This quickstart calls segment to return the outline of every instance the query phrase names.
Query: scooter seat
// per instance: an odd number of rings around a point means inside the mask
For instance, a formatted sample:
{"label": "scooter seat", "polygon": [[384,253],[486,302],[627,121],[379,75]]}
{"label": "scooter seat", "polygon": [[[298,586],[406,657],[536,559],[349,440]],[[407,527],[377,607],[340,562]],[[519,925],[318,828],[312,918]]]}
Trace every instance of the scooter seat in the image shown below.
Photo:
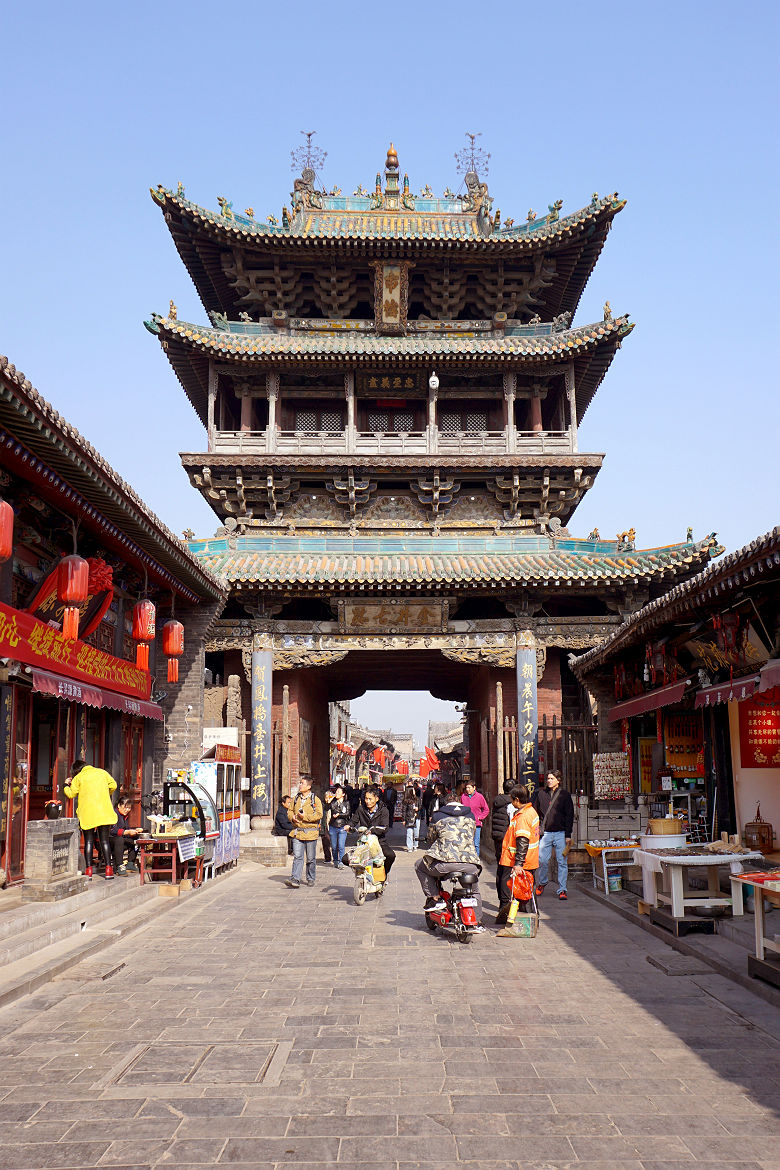
{"label": "scooter seat", "polygon": [[478,880],[478,874],[460,874],[456,876],[459,884],[464,887],[470,887],[477,884]]}

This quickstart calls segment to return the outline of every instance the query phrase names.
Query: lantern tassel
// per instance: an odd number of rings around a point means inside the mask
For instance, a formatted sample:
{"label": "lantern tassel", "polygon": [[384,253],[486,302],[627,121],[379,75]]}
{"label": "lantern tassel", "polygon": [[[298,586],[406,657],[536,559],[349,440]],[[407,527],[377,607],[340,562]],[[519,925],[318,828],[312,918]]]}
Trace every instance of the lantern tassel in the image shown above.
{"label": "lantern tassel", "polygon": [[66,639],[75,640],[78,636],[80,616],[80,611],[79,607],[68,606],[64,609],[62,633]]}
{"label": "lantern tassel", "polygon": [[177,658],[168,658],[168,683],[176,683],[179,681],[178,660]]}
{"label": "lantern tassel", "polygon": [[136,664],[138,669],[145,671],[149,671],[149,643],[139,642],[136,649]]}

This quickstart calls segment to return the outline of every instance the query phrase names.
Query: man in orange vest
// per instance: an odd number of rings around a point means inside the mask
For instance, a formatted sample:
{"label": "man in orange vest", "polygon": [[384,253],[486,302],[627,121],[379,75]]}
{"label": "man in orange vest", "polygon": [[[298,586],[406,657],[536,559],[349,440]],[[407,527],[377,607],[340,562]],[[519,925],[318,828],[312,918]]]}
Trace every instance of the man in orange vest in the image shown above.
{"label": "man in orange vest", "polygon": [[[500,863],[511,882],[516,874],[527,869],[533,878],[539,863],[539,816],[531,802],[530,794],[526,785],[513,788],[510,794],[511,803],[515,811],[503,840],[500,858]],[[532,902],[520,903],[513,899],[508,908],[507,917],[507,925],[498,933],[505,937],[521,937],[521,932],[514,922],[518,909],[522,908],[524,912],[530,912]]]}

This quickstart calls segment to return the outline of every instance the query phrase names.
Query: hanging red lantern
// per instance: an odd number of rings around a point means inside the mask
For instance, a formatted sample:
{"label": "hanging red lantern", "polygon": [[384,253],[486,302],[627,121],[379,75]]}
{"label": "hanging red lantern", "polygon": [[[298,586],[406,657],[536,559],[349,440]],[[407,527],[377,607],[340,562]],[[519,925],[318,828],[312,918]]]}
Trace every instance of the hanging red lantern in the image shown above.
{"label": "hanging red lantern", "polygon": [[163,625],[163,652],[168,658],[168,683],[179,682],[178,659],[183,653],[184,643],[184,629],[182,624],[175,620],[170,620]]}
{"label": "hanging red lantern", "polygon": [[132,616],[132,636],[136,644],[136,664],[139,669],[149,671],[149,643],[153,642],[155,637],[155,620],[156,612],[154,604],[148,600],[141,600],[134,605]]}
{"label": "hanging red lantern", "polygon": [[73,555],[63,558],[58,567],[57,590],[58,601],[65,606],[63,617],[62,634],[70,640],[78,637],[80,614],[80,606],[89,599],[89,566],[87,561],[75,554]]}
{"label": "hanging red lantern", "polygon": [[12,556],[13,548],[13,536],[14,514],[13,510],[10,504],[5,501],[0,501],[0,563],[7,561]]}

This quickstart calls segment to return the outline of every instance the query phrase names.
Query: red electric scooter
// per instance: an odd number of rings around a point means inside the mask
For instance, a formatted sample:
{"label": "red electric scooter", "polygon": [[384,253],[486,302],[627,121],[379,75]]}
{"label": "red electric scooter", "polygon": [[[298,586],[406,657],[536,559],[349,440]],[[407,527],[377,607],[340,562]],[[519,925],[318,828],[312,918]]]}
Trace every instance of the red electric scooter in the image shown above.
{"label": "red electric scooter", "polygon": [[478,874],[456,872],[444,877],[442,881],[452,880],[453,890],[442,890],[441,897],[445,904],[443,909],[425,911],[425,920],[429,930],[434,931],[439,927],[446,933],[453,933],[459,942],[466,944],[471,943],[476,935],[485,933],[485,928],[480,925],[477,919],[477,899],[474,895],[473,888],[478,882]]}

